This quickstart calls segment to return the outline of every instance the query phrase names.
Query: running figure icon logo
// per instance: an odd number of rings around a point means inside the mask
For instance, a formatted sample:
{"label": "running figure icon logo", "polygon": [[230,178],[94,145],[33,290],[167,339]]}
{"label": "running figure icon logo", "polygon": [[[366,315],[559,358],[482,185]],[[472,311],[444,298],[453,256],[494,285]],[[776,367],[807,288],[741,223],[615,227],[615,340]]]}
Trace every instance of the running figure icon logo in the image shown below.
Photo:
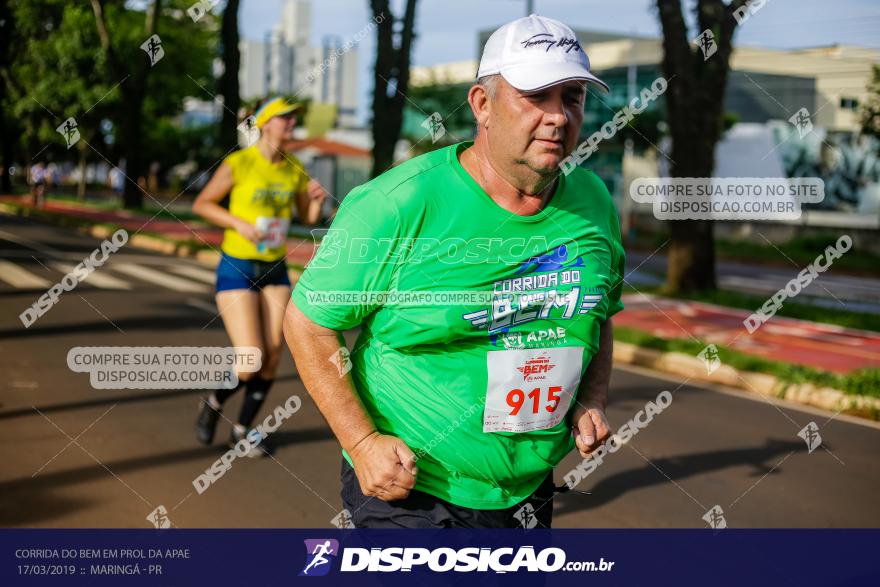
{"label": "running figure icon logo", "polygon": [[714,35],[710,29],[705,29],[694,41],[698,46],[703,55],[704,61],[707,61],[716,52],[718,47],[715,41]]}
{"label": "running figure icon logo", "polygon": [[158,35],[154,34],[139,46],[147,55],[149,59],[151,68],[164,57],[165,53],[161,39]]}
{"label": "running figure icon logo", "polygon": [[76,120],[72,117],[68,117],[61,125],[56,128],[56,131],[64,137],[67,148],[70,149],[73,145],[77,143],[81,136],[78,127]]}
{"label": "running figure icon logo", "polygon": [[706,368],[708,376],[716,371],[720,367],[721,362],[717,348],[715,344],[708,344],[697,356],[703,363]]}
{"label": "running figure icon logo", "polygon": [[811,421],[802,429],[798,432],[798,436],[802,438],[806,442],[808,449],[808,454],[811,454],[815,449],[821,445],[822,439],[819,432],[819,428],[815,422]]}
{"label": "running figure icon logo", "polygon": [[331,539],[304,539],[307,554],[307,558],[305,566],[299,576],[323,576],[328,574],[330,570],[332,561],[338,554],[339,545],[337,540]]}
{"label": "running figure icon logo", "polygon": [[167,511],[163,505],[158,505],[145,519],[150,522],[158,529],[163,529],[170,528],[172,524]]}
{"label": "running figure icon logo", "polygon": [[514,516],[523,528],[528,529],[534,528],[538,524],[538,520],[535,514],[535,509],[531,503],[526,502],[522,507],[518,509]]}
{"label": "running figure icon logo", "polygon": [[810,112],[805,108],[800,108],[796,113],[789,118],[789,122],[794,125],[797,130],[799,137],[802,139],[813,130],[813,126]]}

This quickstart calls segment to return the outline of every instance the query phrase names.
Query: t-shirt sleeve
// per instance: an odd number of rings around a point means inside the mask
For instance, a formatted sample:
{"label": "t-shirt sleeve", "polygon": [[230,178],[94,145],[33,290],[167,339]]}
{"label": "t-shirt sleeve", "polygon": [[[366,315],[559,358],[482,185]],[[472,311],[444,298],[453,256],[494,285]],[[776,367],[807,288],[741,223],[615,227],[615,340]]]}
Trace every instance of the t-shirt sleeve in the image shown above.
{"label": "t-shirt sleeve", "polygon": [[296,173],[298,173],[298,182],[294,194],[300,194],[306,192],[308,184],[310,178],[307,171],[302,163],[297,160]]}
{"label": "t-shirt sleeve", "polygon": [[293,302],[306,316],[319,325],[335,330],[343,330],[355,327],[380,306],[375,293],[389,291],[397,267],[396,246],[401,234],[400,214],[396,205],[381,191],[366,185],[355,189],[343,201],[330,228],[314,257],[297,283],[292,295]]}
{"label": "t-shirt sleeve", "polygon": [[609,196],[610,217],[609,222],[609,238],[611,249],[611,258],[612,262],[610,270],[611,287],[608,294],[608,302],[605,320],[609,319],[614,315],[624,309],[624,305],[621,299],[625,274],[625,253],[622,243],[619,219],[612,200]]}
{"label": "t-shirt sleeve", "polygon": [[237,150],[225,157],[222,163],[228,166],[232,171],[233,177],[233,181],[237,182],[241,182],[241,174],[240,170],[241,166],[242,152],[241,150]]}

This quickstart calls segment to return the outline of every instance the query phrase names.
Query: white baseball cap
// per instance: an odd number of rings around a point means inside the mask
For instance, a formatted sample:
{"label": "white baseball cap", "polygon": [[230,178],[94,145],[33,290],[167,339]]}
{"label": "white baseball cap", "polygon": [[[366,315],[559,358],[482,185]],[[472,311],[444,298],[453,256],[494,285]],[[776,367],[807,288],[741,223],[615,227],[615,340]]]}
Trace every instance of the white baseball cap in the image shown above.
{"label": "white baseball cap", "polygon": [[502,25],[490,36],[485,45],[476,78],[500,73],[515,89],[525,92],[536,91],[569,80],[584,80],[595,84],[608,91],[608,85],[590,72],[589,58],[583,50],[571,28],[557,20],[533,14]]}

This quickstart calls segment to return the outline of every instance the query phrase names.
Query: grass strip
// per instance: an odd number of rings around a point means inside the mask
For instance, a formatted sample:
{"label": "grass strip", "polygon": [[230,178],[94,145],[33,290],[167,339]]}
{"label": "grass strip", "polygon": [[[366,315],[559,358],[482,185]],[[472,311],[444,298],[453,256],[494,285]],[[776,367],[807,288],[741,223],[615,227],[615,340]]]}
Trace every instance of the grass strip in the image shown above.
{"label": "grass strip", "polygon": [[[880,398],[880,368],[864,368],[845,374],[839,374],[801,365],[772,360],[744,353],[716,344],[721,362],[741,371],[757,372],[775,376],[785,383],[794,384],[810,383],[817,386],[834,388],[852,395],[862,395]],[[639,330],[615,325],[614,330],[615,340],[664,352],[677,352],[697,356],[706,345],[688,339],[664,339]]]}

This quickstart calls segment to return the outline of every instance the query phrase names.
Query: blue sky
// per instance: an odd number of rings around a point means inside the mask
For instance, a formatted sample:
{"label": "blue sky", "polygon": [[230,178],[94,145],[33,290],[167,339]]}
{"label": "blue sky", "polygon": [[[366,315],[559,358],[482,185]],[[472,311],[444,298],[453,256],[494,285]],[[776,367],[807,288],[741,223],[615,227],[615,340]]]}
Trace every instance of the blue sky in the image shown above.
{"label": "blue sky", "polygon": [[[880,0],[767,0],[763,7],[746,21],[737,33],[734,43],[779,48],[793,48],[842,43],[880,48]],[[524,15],[526,2],[522,0],[420,0],[417,8],[416,27],[418,35],[414,45],[413,65],[426,65],[478,58],[477,31],[490,28]],[[652,0],[534,0],[535,13],[559,19],[572,27],[646,35],[660,35],[660,29]],[[318,44],[322,35],[333,34],[346,39],[352,37],[368,23],[371,17],[368,0],[312,0],[312,42]],[[258,40],[273,27],[281,12],[282,0],[243,0],[240,16],[242,37]],[[369,90],[374,44],[371,35],[359,44],[360,84],[365,97]],[[397,15],[402,13],[403,0],[391,0]],[[696,3],[688,0],[685,4],[690,7]]]}

